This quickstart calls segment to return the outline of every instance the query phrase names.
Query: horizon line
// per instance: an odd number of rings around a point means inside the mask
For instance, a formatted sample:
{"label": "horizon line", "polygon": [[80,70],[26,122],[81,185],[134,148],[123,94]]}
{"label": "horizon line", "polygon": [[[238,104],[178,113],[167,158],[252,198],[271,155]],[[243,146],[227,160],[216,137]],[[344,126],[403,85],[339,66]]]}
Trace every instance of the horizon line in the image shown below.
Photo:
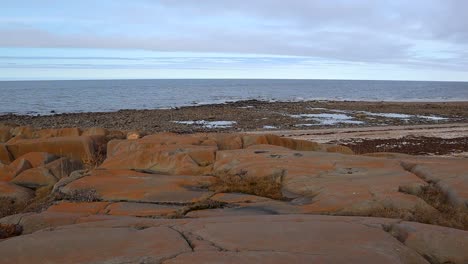
{"label": "horizon line", "polygon": [[468,82],[468,81],[454,80],[415,80],[393,79],[331,79],[323,78],[325,79],[317,78],[114,78],[92,79],[87,79],[82,79],[0,79],[0,82],[28,82],[51,81],[124,81],[147,80],[289,80],[318,81],[384,81],[407,82],[451,82],[464,83]]}

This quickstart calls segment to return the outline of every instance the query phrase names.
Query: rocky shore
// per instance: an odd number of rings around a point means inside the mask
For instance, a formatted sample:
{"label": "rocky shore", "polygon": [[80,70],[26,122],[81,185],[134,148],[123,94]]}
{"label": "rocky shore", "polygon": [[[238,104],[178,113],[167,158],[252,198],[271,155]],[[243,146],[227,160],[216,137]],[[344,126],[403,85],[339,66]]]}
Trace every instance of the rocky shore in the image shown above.
{"label": "rocky shore", "polygon": [[52,114],[46,116],[8,115],[0,115],[0,123],[8,123],[33,126],[39,128],[55,128],[78,127],[84,128],[101,127],[108,129],[131,130],[143,131],[148,133],[165,132],[191,133],[196,132],[237,132],[261,130],[273,131],[286,129],[291,130],[311,129],[337,127],[359,127],[401,125],[439,124],[468,122],[468,102],[441,102],[437,103],[415,102],[368,102],[346,101],[317,101],[295,102],[270,102],[251,100],[223,104],[203,105],[166,109],[142,110],[122,110],[117,112],[97,113],[84,113]]}
{"label": "rocky shore", "polygon": [[[151,129],[137,130],[132,122],[128,130],[90,127],[93,123],[81,127],[82,118],[67,128],[42,128],[56,125],[65,127],[72,118],[67,115],[42,117],[3,116],[0,133],[0,263],[339,263],[468,263],[468,158],[448,157],[382,152],[375,148],[358,151],[352,146],[346,146],[339,140],[315,141],[292,132],[288,135],[278,129],[278,135],[264,133],[150,133]],[[441,106],[440,115],[449,118],[465,118],[464,110]],[[412,116],[435,116],[420,107],[412,109]],[[253,111],[244,104],[234,106],[241,111]],[[180,114],[175,120],[190,119]],[[225,106],[211,106],[221,112]],[[370,107],[366,112],[381,113]],[[265,103],[258,103],[254,108],[260,108]],[[9,124],[18,121],[24,126]],[[124,111],[107,115],[122,115]]]}

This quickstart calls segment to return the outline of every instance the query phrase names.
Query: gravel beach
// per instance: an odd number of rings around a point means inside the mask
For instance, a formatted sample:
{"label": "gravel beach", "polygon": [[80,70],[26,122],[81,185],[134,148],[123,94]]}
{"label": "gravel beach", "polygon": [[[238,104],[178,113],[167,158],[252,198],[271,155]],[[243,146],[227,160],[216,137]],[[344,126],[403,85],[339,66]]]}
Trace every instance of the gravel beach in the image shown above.
{"label": "gravel beach", "polygon": [[168,109],[140,110],[121,110],[116,112],[55,114],[38,116],[18,115],[9,114],[0,116],[0,123],[11,123],[21,125],[28,125],[39,128],[88,127],[102,127],[110,129],[135,130],[151,133],[167,131],[180,133],[207,132],[270,131],[289,129],[287,130],[328,128],[403,125],[438,124],[451,123],[463,123],[468,121],[468,102],[372,102],[350,101],[315,101],[293,102],[269,102],[253,100],[221,104],[199,105]]}

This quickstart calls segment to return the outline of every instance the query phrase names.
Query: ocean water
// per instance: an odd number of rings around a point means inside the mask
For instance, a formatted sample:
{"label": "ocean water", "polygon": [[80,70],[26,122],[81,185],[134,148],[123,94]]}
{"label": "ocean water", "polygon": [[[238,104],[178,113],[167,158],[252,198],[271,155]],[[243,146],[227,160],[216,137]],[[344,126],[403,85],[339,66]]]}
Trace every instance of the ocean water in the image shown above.
{"label": "ocean water", "polygon": [[468,101],[468,82],[429,82],[395,81],[325,80],[258,80],[224,79],[189,79],[167,80],[96,80],[64,81],[6,81],[0,82],[0,114],[10,113],[35,115],[40,114],[79,112],[97,112],[116,111],[122,109],[144,109],[167,108],[191,105],[217,103],[251,99],[277,101],[326,100],[390,101]]}

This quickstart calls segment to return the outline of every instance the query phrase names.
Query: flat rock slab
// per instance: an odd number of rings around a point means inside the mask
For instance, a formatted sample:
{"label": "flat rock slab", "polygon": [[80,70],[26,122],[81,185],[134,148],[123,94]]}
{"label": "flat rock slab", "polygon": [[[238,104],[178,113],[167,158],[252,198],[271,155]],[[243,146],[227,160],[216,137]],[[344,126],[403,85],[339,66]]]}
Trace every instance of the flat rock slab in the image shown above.
{"label": "flat rock slab", "polygon": [[166,227],[154,227],[142,230],[137,230],[133,228],[89,228],[77,230],[69,229],[50,231],[43,231],[7,240],[0,242],[1,263],[36,263],[158,263],[162,260],[192,250],[185,240],[178,232]]}
{"label": "flat rock slab", "polygon": [[432,263],[468,263],[468,232],[461,230],[442,227],[411,222],[403,222],[392,224],[389,232],[407,246],[413,249],[422,255]]}
{"label": "flat rock slab", "polygon": [[181,206],[165,205],[160,204],[142,203],[120,202],[118,203],[113,203],[109,205],[106,209],[104,213],[111,215],[122,216],[150,217],[165,217],[175,213],[182,208]]}
{"label": "flat rock slab", "polygon": [[65,137],[54,137],[42,139],[25,139],[16,141],[12,143],[7,143],[7,148],[15,159],[25,154],[32,152],[45,152],[59,156],[63,156],[74,159],[84,161],[91,161],[95,159],[95,145],[93,140],[91,137],[81,136],[69,136]]}
{"label": "flat rock slab", "polygon": [[51,206],[47,209],[47,212],[71,213],[86,215],[98,214],[103,212],[106,207],[111,203],[107,202],[70,202],[64,201]]}
{"label": "flat rock slab", "polygon": [[209,176],[175,176],[152,174],[142,173],[129,170],[95,170],[88,176],[79,179],[67,185],[61,189],[63,193],[74,194],[91,190],[95,191],[97,196],[104,201],[150,202],[153,203],[171,203],[180,204],[197,202],[213,194],[203,188],[210,185],[216,178]]}
{"label": "flat rock slab", "polygon": [[120,151],[108,157],[100,167],[103,169],[125,169],[146,170],[164,174],[179,175],[203,175],[211,172],[212,167],[216,155],[217,147],[213,146],[172,145],[159,145],[143,148],[143,146],[138,146],[130,151]]}
{"label": "flat rock slab", "polygon": [[266,177],[281,183],[283,195],[294,200],[292,204],[301,205],[304,213],[331,213],[336,212],[358,214],[377,208],[386,207],[391,207],[410,210],[416,207],[431,209],[424,201],[415,196],[400,192],[400,188],[415,189],[428,185],[425,181],[404,169],[397,160],[388,160],[363,156],[305,151],[293,151],[284,149],[255,147],[242,150],[218,151],[213,173],[221,178],[232,176],[241,175],[241,177]]}
{"label": "flat rock slab", "polygon": [[266,215],[289,214],[297,214],[302,212],[301,206],[298,206],[285,201],[280,201],[258,196],[239,193],[218,193],[209,198],[211,200],[228,204],[223,208],[199,210],[192,211],[186,214],[187,217],[197,218],[208,217],[232,216],[241,215]]}
{"label": "flat rock slab", "polygon": [[[405,245],[383,229],[383,225],[399,224],[397,220],[373,218],[325,216],[282,215],[280,216],[244,216],[198,219],[162,220],[124,217],[72,225],[43,230],[35,233],[0,241],[0,253],[5,263],[148,263],[162,261],[162,263],[283,263],[290,261],[297,263],[427,263],[425,258],[409,245]],[[463,263],[463,248],[458,247],[451,253],[460,257],[453,263]],[[465,234],[446,228],[441,228],[458,239]],[[437,250],[434,254],[439,257],[444,253]],[[418,233],[419,224],[415,224],[415,232]],[[434,243],[434,241],[423,241],[421,245],[425,243]]]}

